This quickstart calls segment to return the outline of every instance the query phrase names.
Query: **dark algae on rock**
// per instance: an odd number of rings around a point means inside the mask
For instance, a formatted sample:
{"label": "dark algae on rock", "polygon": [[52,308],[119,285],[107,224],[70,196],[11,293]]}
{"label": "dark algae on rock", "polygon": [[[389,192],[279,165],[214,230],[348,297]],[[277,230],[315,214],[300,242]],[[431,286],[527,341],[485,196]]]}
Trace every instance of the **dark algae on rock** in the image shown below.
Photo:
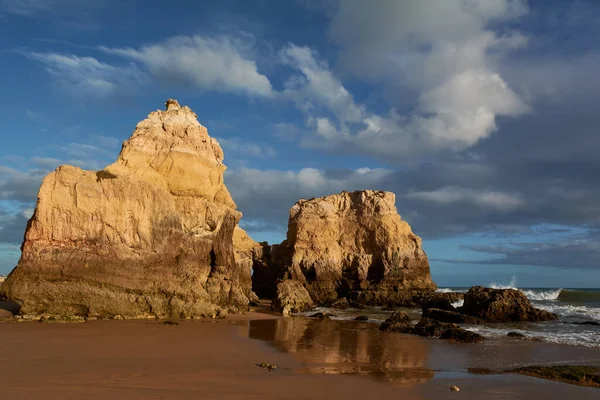
{"label": "dark algae on rock", "polygon": [[508,371],[509,372],[546,379],[584,386],[600,388],[600,368],[592,366],[559,365],[561,366],[531,366],[518,368]]}

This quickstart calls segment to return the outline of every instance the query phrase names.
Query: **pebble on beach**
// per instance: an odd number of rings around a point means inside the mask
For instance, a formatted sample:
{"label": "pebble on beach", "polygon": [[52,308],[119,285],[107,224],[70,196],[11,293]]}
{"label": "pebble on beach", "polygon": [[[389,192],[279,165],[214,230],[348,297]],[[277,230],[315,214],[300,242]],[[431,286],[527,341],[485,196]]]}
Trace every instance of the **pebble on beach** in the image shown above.
{"label": "pebble on beach", "polygon": [[458,386],[452,385],[450,388],[451,391],[459,392],[460,390],[460,388]]}

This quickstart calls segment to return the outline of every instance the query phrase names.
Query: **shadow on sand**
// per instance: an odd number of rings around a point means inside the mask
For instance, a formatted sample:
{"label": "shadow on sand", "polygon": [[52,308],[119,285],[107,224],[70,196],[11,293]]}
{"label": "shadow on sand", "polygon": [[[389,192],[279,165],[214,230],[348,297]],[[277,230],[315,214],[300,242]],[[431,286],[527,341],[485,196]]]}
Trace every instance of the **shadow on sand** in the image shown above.
{"label": "shadow on sand", "polygon": [[5,316],[15,315],[19,313],[21,306],[18,304],[13,302],[7,301],[0,301],[0,317]]}

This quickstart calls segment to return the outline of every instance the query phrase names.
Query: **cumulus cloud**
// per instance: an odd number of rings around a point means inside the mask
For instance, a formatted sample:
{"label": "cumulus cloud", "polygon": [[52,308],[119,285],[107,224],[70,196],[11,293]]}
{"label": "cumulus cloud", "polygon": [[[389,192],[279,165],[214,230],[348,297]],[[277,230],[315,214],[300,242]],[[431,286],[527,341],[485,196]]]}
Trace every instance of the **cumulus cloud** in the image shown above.
{"label": "cumulus cloud", "polygon": [[401,162],[424,155],[446,150],[464,150],[490,136],[497,128],[497,116],[516,116],[528,111],[528,107],[508,86],[497,73],[491,72],[481,67],[462,70],[444,80],[437,86],[422,92],[412,114],[401,115],[393,105],[387,114],[370,113],[365,106],[357,104],[352,96],[339,80],[335,78],[325,62],[316,60],[317,55],[308,49],[291,45],[286,51],[287,64],[301,72],[303,76],[294,76],[288,82],[284,92],[307,116],[307,126],[313,129],[315,136],[305,139],[305,144],[312,147],[341,151],[346,150],[375,157],[391,162]]}
{"label": "cumulus cloud", "polygon": [[[600,264],[600,243],[598,235],[595,231],[591,236],[579,238],[569,238],[570,240],[538,242],[523,242],[502,246],[463,246],[467,250],[479,252],[490,257],[479,260],[475,263],[482,264],[509,265],[525,265],[562,268],[597,269]],[[473,261],[453,260],[456,262],[473,263]]]}
{"label": "cumulus cloud", "polygon": [[30,209],[20,210],[13,213],[7,211],[0,208],[0,243],[17,244],[22,243],[27,222],[32,215]]}
{"label": "cumulus cloud", "polygon": [[287,229],[287,219],[289,210],[294,203],[301,198],[317,197],[339,192],[345,190],[378,189],[379,185],[392,171],[385,169],[360,168],[355,170],[323,170],[312,168],[305,168],[298,171],[264,170],[245,168],[225,171],[225,182],[239,208],[244,214],[243,220],[246,227],[251,231],[261,231],[265,225],[271,229],[276,226],[279,232],[285,233]]}
{"label": "cumulus cloud", "polygon": [[27,203],[34,201],[37,197],[37,192],[43,178],[47,173],[47,170],[39,169],[35,169],[27,171],[21,171],[8,167],[0,165],[0,200],[6,200]]}
{"label": "cumulus cloud", "polygon": [[123,57],[139,64],[149,72],[155,78],[163,82],[194,86],[201,89],[245,94],[260,97],[268,97],[273,95],[273,90],[269,79],[258,71],[257,64],[252,58],[250,44],[243,40],[229,36],[207,37],[197,35],[195,36],[181,36],[170,38],[163,42],[146,45],[138,49],[130,48],[102,48],[105,52]]}
{"label": "cumulus cloud", "polygon": [[525,3],[515,0],[488,0],[481,2],[466,0],[419,2],[383,0],[372,3],[341,0],[331,21],[330,38],[341,47],[342,55],[337,70],[350,71],[360,78],[369,78],[389,88],[395,86],[410,87],[416,94],[411,110],[400,112],[400,107],[406,109],[406,99],[391,103],[386,113],[369,111],[367,106],[358,103],[329,65],[312,49],[291,44],[279,52],[282,62],[300,73],[288,79],[283,94],[289,98],[305,113],[307,125],[316,134],[304,142],[309,146],[338,151],[351,151],[391,162],[401,162],[421,156],[447,150],[460,151],[475,145],[496,131],[498,118],[519,116],[529,111],[529,107],[501,76],[496,64],[506,53],[525,46],[529,39],[520,32],[506,31],[497,34],[490,26],[494,23],[512,20],[527,13]]}
{"label": "cumulus cloud", "polygon": [[45,68],[65,90],[74,95],[100,97],[117,94],[129,95],[142,85],[156,82],[218,92],[242,94],[254,97],[272,97],[275,93],[268,78],[259,72],[253,53],[253,44],[250,40],[231,36],[220,36],[214,37],[197,35],[172,37],[164,41],[146,45],[139,48],[126,47],[122,48],[99,47],[103,53],[119,57],[118,62],[109,63],[96,57],[50,52],[37,52],[27,51],[22,54],[43,64]]}
{"label": "cumulus cloud", "polygon": [[405,196],[409,198],[423,200],[443,205],[457,203],[466,203],[478,206],[484,208],[489,208],[505,212],[509,212],[514,211],[525,205],[522,199],[518,195],[492,191],[476,190],[464,188],[452,187],[445,187],[440,189],[429,191],[412,192]]}
{"label": "cumulus cloud", "polygon": [[[512,20],[526,14],[528,10],[524,0],[435,0],[424,2],[415,2],[408,0],[379,0],[370,4],[359,0],[339,0],[337,10],[332,19],[329,34],[330,38],[342,48],[342,66],[360,76],[366,76],[379,79],[386,79],[403,67],[397,62],[407,56],[423,55],[422,59],[431,55],[434,60],[439,49],[455,49],[457,55],[468,56],[463,60],[454,57],[453,64],[459,64],[472,60],[480,64],[480,48],[468,47],[469,43],[473,44],[473,39],[489,32],[489,24]],[[438,73],[449,66],[428,63],[420,68],[431,69]],[[464,54],[470,48],[476,51]]]}
{"label": "cumulus cloud", "polygon": [[82,57],[74,55],[54,53],[25,52],[24,55],[43,64],[47,72],[52,75],[64,90],[77,97],[105,96],[119,92],[127,88],[131,88],[132,81],[139,81],[140,77],[137,70],[130,66],[118,67],[100,61],[93,57]]}

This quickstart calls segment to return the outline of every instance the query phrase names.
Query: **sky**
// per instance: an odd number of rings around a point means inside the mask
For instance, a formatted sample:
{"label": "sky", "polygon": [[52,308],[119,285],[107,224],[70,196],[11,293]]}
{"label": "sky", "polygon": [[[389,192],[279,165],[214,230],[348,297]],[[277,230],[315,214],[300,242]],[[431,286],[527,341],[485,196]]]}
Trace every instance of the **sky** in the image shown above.
{"label": "sky", "polygon": [[363,189],[394,191],[398,212],[421,238],[430,260],[433,279],[441,287],[516,283],[519,287],[600,287],[600,132],[600,2],[595,0],[288,0],[157,1],[151,0],[0,0],[0,234],[0,274],[9,273],[18,261],[25,225],[34,210],[37,192],[44,176],[63,163],[96,170],[113,162],[137,123],[172,97],[191,107],[225,151],[225,182],[243,216],[241,224],[255,240],[277,243],[285,239],[289,208],[299,199]]}

